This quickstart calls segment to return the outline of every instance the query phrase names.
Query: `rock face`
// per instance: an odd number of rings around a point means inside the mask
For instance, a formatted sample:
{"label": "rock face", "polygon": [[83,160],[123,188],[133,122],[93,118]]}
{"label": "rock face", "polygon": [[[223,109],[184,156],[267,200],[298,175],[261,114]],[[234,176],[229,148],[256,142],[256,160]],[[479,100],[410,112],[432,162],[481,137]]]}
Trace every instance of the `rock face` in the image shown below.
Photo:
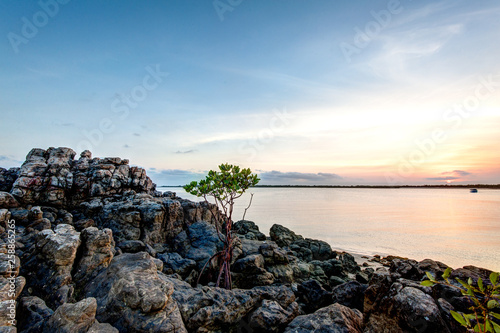
{"label": "rock face", "polygon": [[71,148],[50,148],[46,150],[34,148],[27,156],[19,171],[19,175],[13,184],[11,194],[24,204],[43,204],[55,206],[68,205],[89,198],[123,194],[131,190],[138,192],[153,193],[155,190],[155,186],[146,174],[144,169],[129,166],[128,161],[117,158],[91,159],[91,154],[87,151],[83,152],[78,160],[73,160],[76,154]]}
{"label": "rock face", "polygon": [[0,191],[6,192],[10,192],[15,181],[18,177],[20,168],[12,168],[8,169],[0,168]]}

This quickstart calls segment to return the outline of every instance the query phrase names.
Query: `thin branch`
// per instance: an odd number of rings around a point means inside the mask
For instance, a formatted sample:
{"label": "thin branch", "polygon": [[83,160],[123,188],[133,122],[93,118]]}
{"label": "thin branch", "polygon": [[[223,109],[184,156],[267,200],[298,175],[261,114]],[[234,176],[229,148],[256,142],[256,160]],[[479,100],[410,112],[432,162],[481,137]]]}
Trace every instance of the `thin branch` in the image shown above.
{"label": "thin branch", "polygon": [[249,203],[247,207],[245,208],[244,213],[242,219],[243,220],[245,220],[246,213],[247,211],[250,207],[252,203],[253,195],[255,194],[251,193],[251,195]]}

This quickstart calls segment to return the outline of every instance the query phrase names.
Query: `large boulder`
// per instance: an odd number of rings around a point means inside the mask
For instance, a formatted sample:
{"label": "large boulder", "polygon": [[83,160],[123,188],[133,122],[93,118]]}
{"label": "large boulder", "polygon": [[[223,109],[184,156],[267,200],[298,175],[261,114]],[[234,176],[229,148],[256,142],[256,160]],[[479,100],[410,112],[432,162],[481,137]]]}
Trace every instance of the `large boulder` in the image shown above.
{"label": "large boulder", "polygon": [[393,332],[451,332],[441,316],[439,307],[430,295],[431,291],[430,287],[422,287],[416,282],[401,279],[398,274],[393,277],[390,273],[383,269],[375,272],[365,293],[364,306],[364,321],[366,328],[369,332],[387,332],[388,327]]}
{"label": "large boulder", "polygon": [[295,252],[296,256],[300,259],[307,262],[314,260],[327,260],[331,258],[333,252],[330,245],[324,241],[305,238],[307,239],[300,239],[293,242],[289,245],[290,249]]}
{"label": "large boulder", "polygon": [[270,232],[270,238],[277,243],[278,246],[283,247],[289,246],[292,243],[298,240],[302,240],[303,238],[302,236],[298,235],[297,236],[294,232],[287,228],[283,226],[278,224],[275,224],[271,227]]}
{"label": "large boulder", "polygon": [[241,220],[236,222],[233,224],[233,230],[238,234],[244,236],[244,238],[252,240],[259,240],[263,241],[266,240],[266,235],[261,232],[260,231],[258,226],[252,221],[245,220]]}
{"label": "large boulder", "polygon": [[287,333],[306,333],[310,332],[333,333],[359,333],[363,332],[363,317],[360,311],[351,309],[337,303],[326,307],[322,308],[311,314],[298,316],[288,325],[284,332]]}
{"label": "large boulder", "polygon": [[22,297],[18,309],[18,328],[21,332],[28,333],[38,333],[42,332],[46,322],[49,318],[53,315],[54,311],[48,307],[44,301],[40,298],[35,296],[28,297]]}
{"label": "large boulder", "polygon": [[95,322],[95,318],[97,306],[95,298],[87,298],[73,304],[67,303],[60,306],[57,309],[47,321],[45,325],[45,331],[48,332],[73,333],[86,333]]}
{"label": "large boulder", "polygon": [[186,332],[177,304],[172,297],[174,290],[173,285],[159,276],[156,262],[146,252],[134,253],[136,254],[126,253],[114,257],[108,268],[86,285],[84,289],[84,296],[96,298],[97,304],[96,318],[101,322],[108,322],[121,332],[151,332],[154,328],[154,332]]}
{"label": "large boulder", "polygon": [[0,208],[8,209],[11,208],[15,208],[20,206],[18,202],[10,193],[6,192],[0,192]]}

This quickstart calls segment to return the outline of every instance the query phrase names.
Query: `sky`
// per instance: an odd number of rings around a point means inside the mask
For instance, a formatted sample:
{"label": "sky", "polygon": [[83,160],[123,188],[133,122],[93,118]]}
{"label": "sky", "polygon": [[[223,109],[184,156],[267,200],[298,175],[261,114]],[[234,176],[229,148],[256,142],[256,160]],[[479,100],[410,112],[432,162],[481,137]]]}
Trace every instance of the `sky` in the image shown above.
{"label": "sky", "polygon": [[203,178],[208,171],[225,162],[251,168],[261,178],[261,184],[371,185],[500,183],[500,19],[500,1],[464,1],[362,0],[358,1],[296,0],[135,1],[55,0],[27,1],[0,0],[0,168],[20,166],[31,148],[70,147],[79,154],[88,148],[94,157],[116,156],[129,159],[131,164],[141,166],[158,185],[180,185]]}

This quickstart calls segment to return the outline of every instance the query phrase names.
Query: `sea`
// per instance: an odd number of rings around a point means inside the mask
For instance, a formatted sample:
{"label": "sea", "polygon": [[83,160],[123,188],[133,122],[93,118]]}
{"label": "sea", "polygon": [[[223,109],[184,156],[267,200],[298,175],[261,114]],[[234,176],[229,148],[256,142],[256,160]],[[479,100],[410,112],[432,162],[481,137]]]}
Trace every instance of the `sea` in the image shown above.
{"label": "sea", "polygon": [[[237,199],[233,216],[234,222],[241,219],[253,193],[252,202],[245,215],[245,219],[255,222],[259,227],[260,231],[268,235],[272,224],[281,224],[306,238],[319,239],[327,242],[336,250],[372,256],[377,254],[382,256],[395,255],[417,260],[429,258],[442,262],[453,268],[457,268],[469,265],[500,271],[500,190],[488,189],[479,189],[478,193],[472,193],[466,188],[319,188],[312,187],[302,188],[288,187],[266,188],[250,188],[241,198]],[[195,201],[203,200],[185,192],[182,187],[167,187],[158,190],[176,192],[177,196]]]}

